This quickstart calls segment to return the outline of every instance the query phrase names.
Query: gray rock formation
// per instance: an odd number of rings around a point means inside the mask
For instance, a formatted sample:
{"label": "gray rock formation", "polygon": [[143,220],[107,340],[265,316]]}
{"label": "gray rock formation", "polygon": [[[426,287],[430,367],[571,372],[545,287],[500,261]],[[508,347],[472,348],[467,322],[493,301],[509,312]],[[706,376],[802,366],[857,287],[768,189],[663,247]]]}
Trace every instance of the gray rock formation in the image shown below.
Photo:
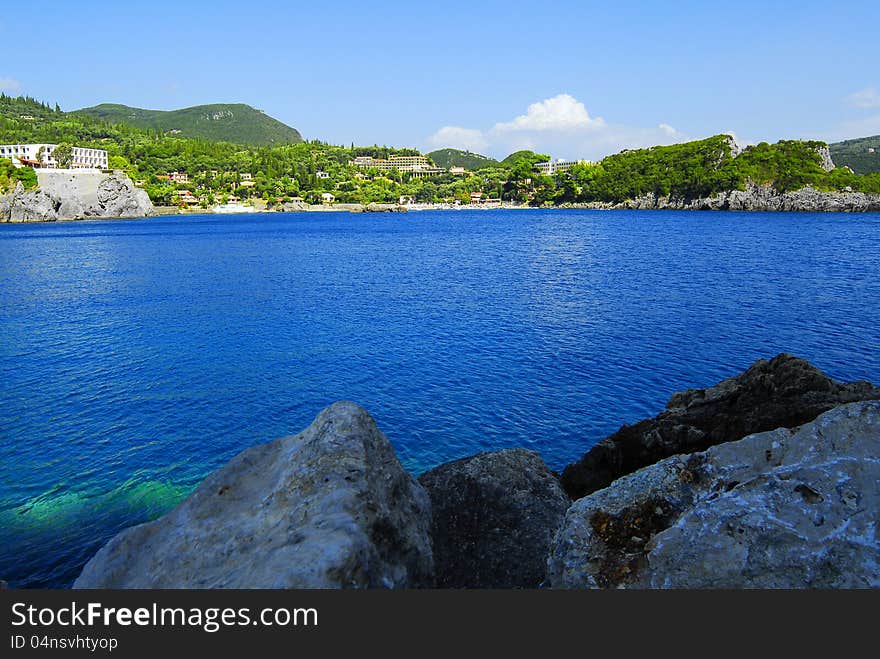
{"label": "gray rock formation", "polygon": [[363,206],[363,212],[406,212],[409,210],[404,206],[397,204],[381,203],[373,202]]}
{"label": "gray rock formation", "polygon": [[482,454],[445,464],[427,472],[419,479],[431,497],[434,518],[432,532],[437,586],[454,588],[535,588],[544,578],[547,554],[551,540],[571,502],[562,490],[556,477],[535,452],[518,448]]}
{"label": "gray rock formation", "polygon": [[823,169],[827,172],[833,171],[835,169],[835,165],[833,161],[829,147],[827,145],[819,148],[817,152],[821,160],[821,165]]}
{"label": "gray rock formation", "polygon": [[815,419],[819,414],[843,403],[880,398],[880,390],[867,382],[837,383],[806,361],[787,354],[781,354],[770,360],[759,360],[742,374],[725,380],[707,389],[693,389],[674,394],[663,412],[656,417],[622,428],[590,449],[579,461],[566,467],[562,475],[562,485],[574,500],[606,486],[619,477],[674,454],[701,451],[713,445],[740,439],[746,435],[782,427],[793,427]]}
{"label": "gray rock formation", "polygon": [[101,181],[98,186],[96,195],[101,217],[142,217],[152,214],[153,206],[146,191],[136,187],[127,176],[115,174]]}
{"label": "gray rock formation", "polygon": [[19,180],[12,193],[0,198],[0,221],[22,222],[29,221],[53,221],[57,219],[57,207],[54,199],[41,190],[26,191],[23,185]]}
{"label": "gray rock formation", "polygon": [[716,210],[826,212],[867,212],[880,211],[880,195],[873,195],[859,192],[832,192],[820,191],[808,186],[796,191],[780,192],[769,186],[750,184],[743,190],[731,190],[707,198],[688,199],[673,197],[657,197],[652,193],[618,204],[610,204],[598,205],[604,208],[647,210]]}
{"label": "gray rock formation", "polygon": [[880,588],[880,403],[874,401],[844,405],[795,430],[777,429],[716,446],[703,453],[671,457],[622,478],[605,488],[572,504],[555,539],[548,562],[548,586],[559,588]]}
{"label": "gray rock formation", "polygon": [[153,214],[154,208],[146,192],[134,186],[131,180],[120,171],[110,175],[90,170],[78,171],[77,170],[37,170],[39,188],[27,192],[19,182],[14,191],[0,200],[0,221],[18,222],[97,218],[143,217]]}
{"label": "gray rock formation", "polygon": [[733,135],[728,134],[723,136],[725,137],[731,152],[731,156],[734,157],[738,156],[742,151],[742,149],[736,141]]}
{"label": "gray rock formation", "polygon": [[307,429],[297,435],[247,449],[211,475],[174,510],[155,521],[127,529],[112,539],[88,562],[73,587],[77,588],[318,588],[413,587],[432,585],[433,565],[430,538],[430,505],[427,493],[402,468],[391,445],[365,410],[350,402],[338,402],[322,411]]}

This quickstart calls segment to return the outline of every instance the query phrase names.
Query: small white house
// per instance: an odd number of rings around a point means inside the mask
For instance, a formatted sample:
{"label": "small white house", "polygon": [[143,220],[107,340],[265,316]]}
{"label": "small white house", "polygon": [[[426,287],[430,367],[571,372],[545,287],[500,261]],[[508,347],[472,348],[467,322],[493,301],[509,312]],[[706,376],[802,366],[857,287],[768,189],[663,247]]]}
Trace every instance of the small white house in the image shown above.
{"label": "small white house", "polygon": [[331,193],[325,192],[321,194],[322,203],[327,204],[332,204],[335,200],[335,196]]}

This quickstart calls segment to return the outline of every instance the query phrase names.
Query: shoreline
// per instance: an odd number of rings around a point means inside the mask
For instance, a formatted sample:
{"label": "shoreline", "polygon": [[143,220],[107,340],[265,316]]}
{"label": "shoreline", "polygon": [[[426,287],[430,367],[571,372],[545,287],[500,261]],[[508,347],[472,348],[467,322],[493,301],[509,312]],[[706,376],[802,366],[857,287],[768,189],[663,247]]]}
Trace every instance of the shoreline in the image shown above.
{"label": "shoreline", "polygon": [[[549,469],[538,452],[522,448],[496,449],[442,463],[415,477],[403,467],[393,446],[366,409],[342,399],[323,409],[303,431],[249,447],[212,472],[172,510],[149,522],[128,527],[109,539],[86,563],[71,587],[80,588],[373,588],[711,588],[722,584],[729,588],[862,588],[876,582],[877,566],[865,560],[877,547],[862,538],[877,516],[853,518],[853,500],[871,510],[873,474],[859,465],[880,425],[880,391],[867,381],[837,382],[803,359],[785,353],[756,361],[744,371],[704,389],[688,389],[674,393],[663,411],[598,441],[559,474]],[[295,541],[277,533],[279,515],[296,525]],[[705,519],[725,529],[735,524],[735,544],[728,542],[730,533],[705,533]],[[724,570],[705,569],[700,559],[706,554],[721,556]],[[813,521],[808,535],[789,533],[806,518]],[[831,496],[846,482],[846,496]],[[348,540],[339,552],[340,534]]]}
{"label": "shoreline", "polygon": [[158,206],[148,215],[138,215],[75,217],[40,220],[36,219],[22,220],[0,220],[0,224],[43,224],[64,222],[138,220],[168,216],[203,216],[208,215],[227,216],[276,214],[345,212],[354,214],[363,213],[396,213],[442,211],[460,212],[465,211],[520,211],[524,210],[555,211],[585,210],[606,212],[625,211],[645,211],[726,212],[779,214],[798,213],[823,213],[874,214],[880,213],[880,200],[877,206],[864,209],[836,208],[805,209],[801,208],[746,208],[712,207],[694,203],[643,205],[634,200],[617,204],[597,202],[574,203],[551,206],[532,206],[524,204],[411,204],[407,205],[389,204],[358,205],[354,204],[303,205],[295,208],[285,209],[254,208],[246,211],[232,212],[219,212],[208,209],[195,210]]}

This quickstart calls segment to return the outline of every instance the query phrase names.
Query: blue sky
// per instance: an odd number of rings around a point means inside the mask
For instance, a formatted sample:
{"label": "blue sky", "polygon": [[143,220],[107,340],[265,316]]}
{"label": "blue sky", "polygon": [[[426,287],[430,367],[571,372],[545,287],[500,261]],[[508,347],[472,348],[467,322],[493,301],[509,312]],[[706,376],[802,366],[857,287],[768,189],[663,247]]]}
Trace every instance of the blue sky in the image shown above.
{"label": "blue sky", "polygon": [[0,35],[8,50],[0,69],[0,85],[6,93],[24,93],[73,109],[108,101],[162,110],[213,102],[246,102],[299,129],[305,136],[335,143],[384,144],[428,149],[443,146],[469,147],[497,157],[526,146],[558,156],[595,158],[625,148],[733,132],[741,143],[790,138],[839,139],[880,133],[880,2],[640,2],[360,2],[118,2],[15,2],[0,14]]}

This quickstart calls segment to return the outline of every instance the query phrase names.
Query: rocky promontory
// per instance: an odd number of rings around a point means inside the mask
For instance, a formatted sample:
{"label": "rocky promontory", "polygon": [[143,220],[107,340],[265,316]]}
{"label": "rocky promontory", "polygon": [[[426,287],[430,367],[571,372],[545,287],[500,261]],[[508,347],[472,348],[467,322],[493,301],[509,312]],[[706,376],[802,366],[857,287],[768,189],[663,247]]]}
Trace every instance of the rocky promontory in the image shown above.
{"label": "rocky promontory", "polygon": [[802,359],[786,354],[757,362],[744,373],[707,388],[676,393],[663,413],[604,439],[558,478],[533,451],[513,449],[484,453],[435,467],[416,480],[404,472],[389,442],[365,410],[347,401],[329,406],[302,433],[245,450],[212,474],[174,510],[155,521],[125,530],[112,539],[87,563],[74,588],[538,588],[751,588],[829,588],[880,587],[880,391],[867,382],[838,383]]}
{"label": "rocky promontory", "polygon": [[37,170],[38,186],[36,190],[26,190],[19,181],[12,193],[0,197],[0,222],[39,222],[96,218],[129,218],[150,216],[155,212],[147,192],[139,188],[121,171],[110,174],[89,170],[47,170]]}
{"label": "rocky promontory", "polygon": [[709,197],[690,198],[671,196],[660,196],[650,193],[628,200],[616,203],[596,202],[573,204],[568,206],[581,208],[611,210],[704,210],[826,212],[880,212],[880,195],[851,191],[824,191],[807,186],[797,190],[781,192],[772,186],[750,183],[742,190],[728,190]]}

